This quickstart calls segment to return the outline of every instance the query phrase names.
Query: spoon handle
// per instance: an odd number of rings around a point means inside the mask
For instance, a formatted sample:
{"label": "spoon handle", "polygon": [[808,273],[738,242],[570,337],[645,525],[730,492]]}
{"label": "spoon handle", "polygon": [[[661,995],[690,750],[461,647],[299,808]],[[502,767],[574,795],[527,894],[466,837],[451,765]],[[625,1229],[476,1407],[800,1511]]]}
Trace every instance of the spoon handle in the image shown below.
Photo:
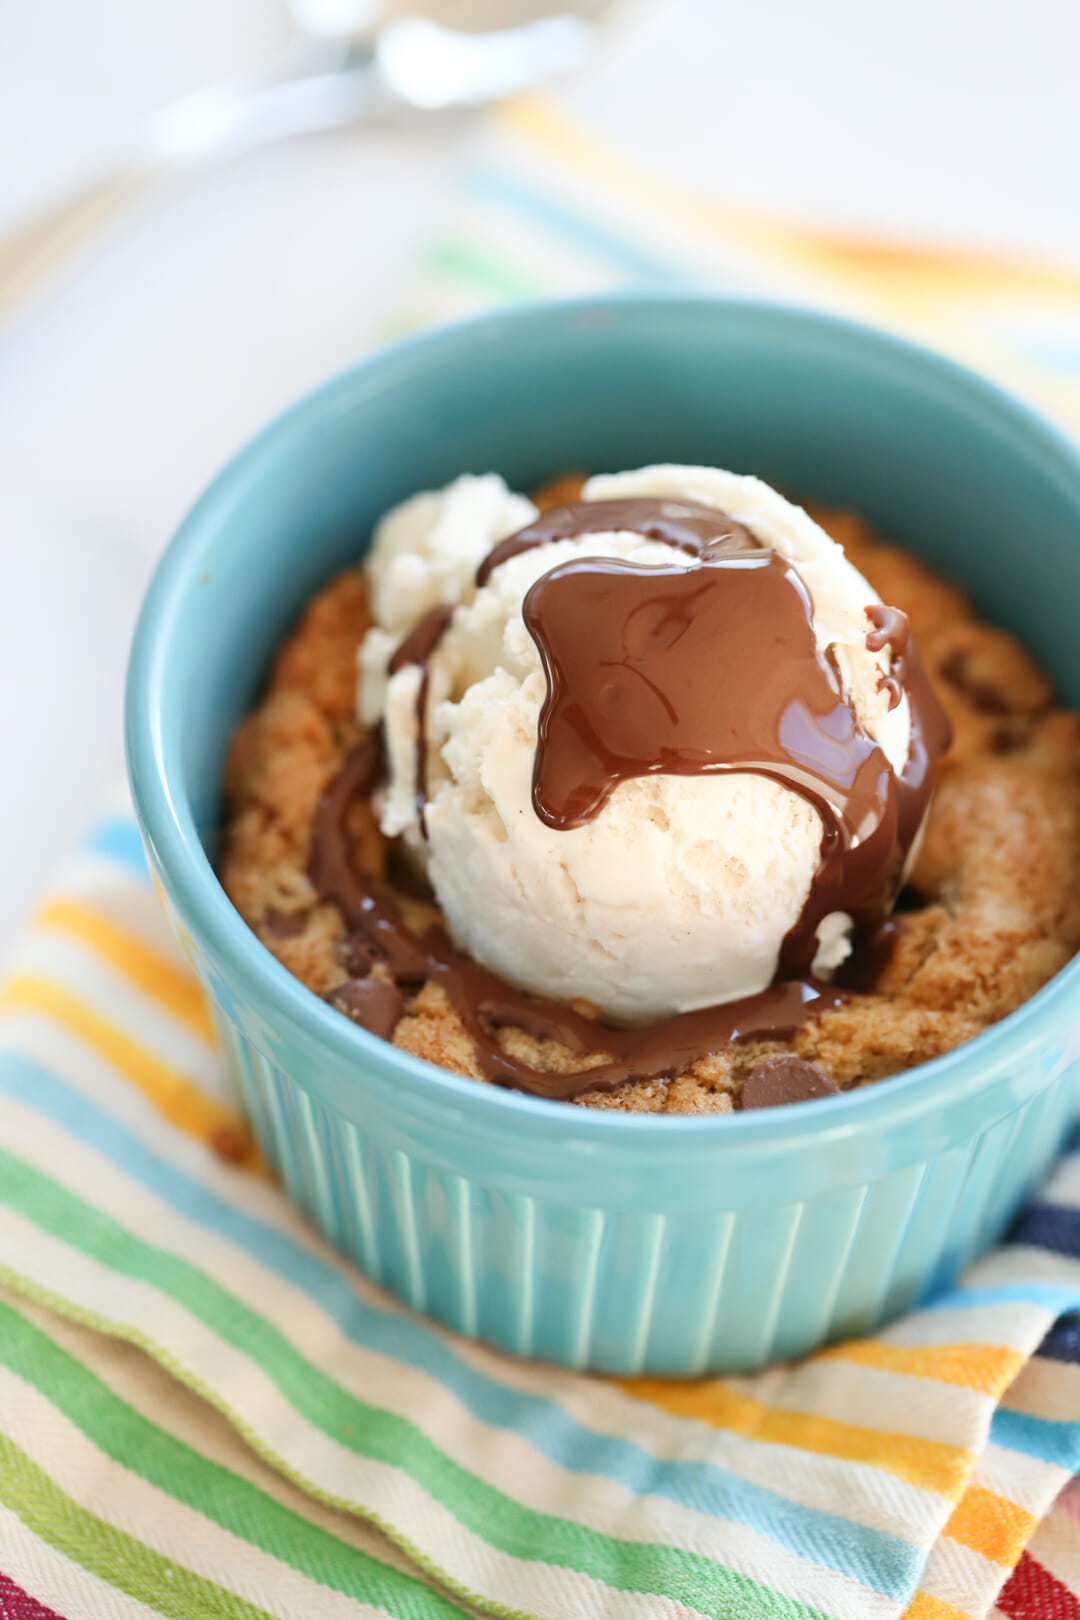
{"label": "spoon handle", "polygon": [[331,49],[307,58],[301,71],[248,76],[199,89],[162,108],[130,132],[124,143],[94,174],[0,238],[0,327],[61,268],[89,246],[117,219],[166,184],[206,165],[228,160],[278,140],[352,125],[388,111],[394,102],[382,86],[369,53],[361,57]]}
{"label": "spoon handle", "polygon": [[404,17],[388,24],[368,43],[326,41],[305,46],[278,70],[208,85],[159,110],[131,132],[118,152],[83,184],[0,241],[0,324],[62,264],[153,188],[212,162],[220,162],[281,139],[358,124],[403,107],[431,115],[448,109],[477,107],[523,91],[576,69],[590,56],[594,29],[575,12],[556,12],[519,25],[470,35],[420,17]]}

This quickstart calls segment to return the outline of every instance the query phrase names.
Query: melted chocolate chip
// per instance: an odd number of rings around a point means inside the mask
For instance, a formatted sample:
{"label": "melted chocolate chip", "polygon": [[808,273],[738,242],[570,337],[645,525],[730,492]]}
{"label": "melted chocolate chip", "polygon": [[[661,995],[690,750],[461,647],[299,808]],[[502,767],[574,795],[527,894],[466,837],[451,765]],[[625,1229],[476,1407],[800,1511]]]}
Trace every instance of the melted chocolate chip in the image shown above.
{"label": "melted chocolate chip", "polygon": [[895,914],[900,914],[916,912],[924,909],[931,903],[928,896],[911,884],[905,884],[898,895],[893,908]]}
{"label": "melted chocolate chip", "polygon": [[1031,723],[1025,719],[1020,719],[1016,723],[999,726],[995,729],[991,742],[992,752],[1000,757],[1022,752],[1031,745],[1033,730]]}
{"label": "melted chocolate chip", "polygon": [[239,1122],[226,1122],[216,1127],[210,1138],[210,1146],[215,1155],[227,1164],[238,1165],[244,1162],[252,1152],[254,1144],[250,1131],[247,1126]]}
{"label": "melted chocolate chip", "polygon": [[432,905],[437,905],[432,888],[426,874],[416,859],[400,839],[390,843],[387,855],[387,878],[396,893]]}
{"label": "melted chocolate chip", "polygon": [[365,977],[351,978],[331,991],[327,997],[328,1002],[352,1021],[385,1040],[390,1040],[404,1009],[404,996],[396,984],[389,980]]}
{"label": "melted chocolate chip", "polygon": [[288,912],[270,906],[263,916],[262,929],[265,935],[275,940],[281,940],[295,937],[302,933],[310,918],[311,908],[307,907]]}
{"label": "melted chocolate chip", "polygon": [[971,671],[969,654],[965,649],[956,648],[937,666],[940,677],[962,696],[977,713],[992,716],[1009,714],[1010,706],[1007,696],[989,682],[980,679]]}
{"label": "melted chocolate chip", "polygon": [[376,943],[358,932],[352,932],[347,939],[344,952],[344,961],[351,978],[361,980],[368,978],[375,966],[384,962],[385,958]]}
{"label": "melted chocolate chip", "polygon": [[903,930],[903,924],[891,916],[873,930],[862,930],[856,933],[851,954],[840,966],[833,977],[837,987],[864,994],[873,990],[892,960]]}
{"label": "melted chocolate chip", "polygon": [[744,1081],[741,1094],[741,1107],[745,1110],[790,1104],[834,1094],[837,1088],[829,1076],[818,1066],[791,1054],[780,1054],[766,1059],[753,1068]]}

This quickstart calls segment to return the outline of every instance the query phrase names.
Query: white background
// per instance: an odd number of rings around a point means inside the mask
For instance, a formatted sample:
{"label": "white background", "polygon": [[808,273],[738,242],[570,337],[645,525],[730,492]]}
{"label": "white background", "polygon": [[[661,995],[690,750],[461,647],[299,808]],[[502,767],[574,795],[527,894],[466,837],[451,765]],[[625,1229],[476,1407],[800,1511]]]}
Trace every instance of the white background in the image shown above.
{"label": "white background", "polygon": [[[145,579],[170,530],[211,472],[253,429],[309,383],[353,359],[387,321],[421,246],[453,203],[453,175],[470,137],[468,125],[360,132],[266,151],[131,216],[0,332],[0,951],[56,859],[91,818],[120,766],[120,691],[130,626]],[[1063,0],[666,0],[641,0],[594,67],[563,92],[576,114],[630,150],[717,197],[808,220],[902,237],[986,245],[1080,260],[1080,5]],[[261,0],[10,0],[0,10],[0,229],[90,166],[133,119],[188,87],[270,61],[290,42],[284,6]]]}

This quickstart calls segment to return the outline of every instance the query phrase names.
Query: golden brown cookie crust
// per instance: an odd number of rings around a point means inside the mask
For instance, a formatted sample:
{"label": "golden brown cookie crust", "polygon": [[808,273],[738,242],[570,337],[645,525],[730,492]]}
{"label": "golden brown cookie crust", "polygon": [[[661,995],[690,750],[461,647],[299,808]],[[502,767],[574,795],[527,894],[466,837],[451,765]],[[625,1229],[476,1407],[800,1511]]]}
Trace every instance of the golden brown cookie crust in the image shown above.
{"label": "golden brown cookie crust", "polygon": [[[901,548],[885,544],[854,514],[812,507],[811,514],[836,539],[883,599],[907,613],[928,671],[954,725],[955,741],[941,765],[926,834],[896,925],[896,947],[872,991],[804,1026],[790,1042],[748,1042],[708,1056],[673,1078],[633,1083],[614,1093],[584,1093],[575,1100],[581,1106],[689,1114],[731,1113],[746,1073],[767,1055],[791,1050],[821,1066],[842,1089],[874,1081],[949,1051],[1018,1007],[1080,950],[1080,718],[1054,706],[1051,686],[1029,655],[1009,634],[977,621],[964,595]],[[222,882],[233,903],[267,948],[317,995],[324,996],[348,977],[343,959],[344,925],[335,906],[320,902],[307,877],[311,817],[319,797],[361,735],[355,719],[357,648],[371,622],[363,576],[355,569],[337,577],[312,600],[275,660],[265,697],[236,733],[228,761]],[[428,984],[408,1003],[393,1035],[394,1044],[445,1069],[479,1079],[471,1042],[441,990]],[[356,861],[365,871],[394,882],[393,857],[367,804],[351,811]],[[582,1067],[582,1057],[514,1030],[501,1033],[507,1049],[541,1069],[565,1073]],[[571,473],[552,481],[537,496],[542,509],[577,498],[582,478]],[[420,930],[435,915],[430,907],[403,894],[405,919]]]}

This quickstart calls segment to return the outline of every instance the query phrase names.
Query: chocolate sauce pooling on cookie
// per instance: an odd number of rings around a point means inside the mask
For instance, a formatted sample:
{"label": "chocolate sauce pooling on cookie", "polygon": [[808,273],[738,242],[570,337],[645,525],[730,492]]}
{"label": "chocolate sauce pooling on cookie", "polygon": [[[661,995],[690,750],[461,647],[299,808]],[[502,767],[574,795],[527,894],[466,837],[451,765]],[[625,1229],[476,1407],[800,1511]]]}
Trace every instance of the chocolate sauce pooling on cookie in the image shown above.
{"label": "chocolate sauce pooling on cookie", "polygon": [[[407,929],[390,894],[355,866],[347,823],[352,802],[371,793],[384,769],[381,740],[377,735],[355,748],[322,796],[313,819],[309,871],[317,892],[340,909],[350,933],[349,954],[354,961],[381,962],[389,975],[378,991],[361,991],[356,978],[330,994],[330,1001],[369,1026],[389,1009],[387,991],[417,989],[427,981],[442,987],[474,1044],[476,1061],[484,1078],[498,1085],[564,1101],[590,1090],[612,1091],[634,1080],[654,1079],[680,1071],[705,1054],[749,1037],[783,1038],[813,1014],[843,1004],[845,993],[807,979],[777,984],[757,995],[641,1028],[613,1030],[563,1004],[533,998],[515,989],[458,951],[439,926],[419,936]],[[555,1040],[573,1053],[592,1056],[593,1065],[565,1075],[540,1071],[501,1049],[496,1032],[504,1026],[519,1029],[536,1038]]]}

